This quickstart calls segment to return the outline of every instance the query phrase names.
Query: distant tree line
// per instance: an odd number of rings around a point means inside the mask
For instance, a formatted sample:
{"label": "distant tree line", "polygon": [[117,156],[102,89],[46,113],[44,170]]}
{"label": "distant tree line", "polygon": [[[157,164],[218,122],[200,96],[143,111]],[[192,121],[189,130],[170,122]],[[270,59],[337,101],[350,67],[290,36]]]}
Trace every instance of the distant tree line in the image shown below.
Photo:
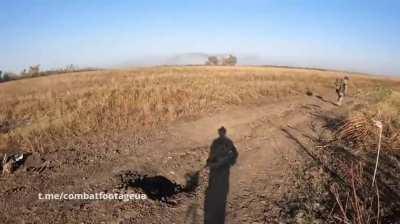
{"label": "distant tree line", "polygon": [[237,57],[236,57],[232,55],[228,55],[228,56],[220,58],[219,58],[216,56],[209,56],[208,59],[205,64],[207,65],[216,66],[220,65],[223,66],[233,66],[237,64]]}
{"label": "distant tree line", "polygon": [[17,75],[14,73],[9,72],[5,72],[0,70],[0,82],[4,82],[13,80],[17,78]]}
{"label": "distant tree line", "polygon": [[63,68],[48,70],[42,71],[40,70],[40,66],[38,63],[37,65],[33,65],[29,67],[29,70],[25,69],[19,74],[14,73],[10,72],[5,72],[1,70],[0,71],[0,82],[4,82],[14,80],[20,79],[37,77],[44,76],[60,74],[67,73],[75,72],[90,71],[100,70],[101,69],[91,68],[78,68],[78,67],[71,64]]}

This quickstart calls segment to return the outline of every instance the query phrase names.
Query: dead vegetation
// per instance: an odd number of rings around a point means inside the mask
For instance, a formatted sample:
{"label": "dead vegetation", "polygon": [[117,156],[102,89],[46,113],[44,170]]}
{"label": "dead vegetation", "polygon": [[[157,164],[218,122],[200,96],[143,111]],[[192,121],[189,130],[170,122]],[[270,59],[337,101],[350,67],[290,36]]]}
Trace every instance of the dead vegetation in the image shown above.
{"label": "dead vegetation", "polygon": [[[399,121],[400,108],[399,93],[388,88],[384,87],[379,87],[368,94],[371,103],[359,111],[351,113],[348,118],[344,120],[342,125],[338,132],[337,139],[338,143],[350,149],[349,153],[355,155],[353,158],[341,161],[344,168],[342,168],[347,174],[344,179],[349,187],[348,190],[344,189],[341,193],[334,190],[336,199],[341,208],[341,221],[344,223],[348,222],[364,224],[365,223],[391,223],[397,220],[398,208],[398,202],[400,191],[398,184],[399,178],[398,172],[400,161],[400,130]],[[376,165],[375,159],[378,146],[382,148],[380,163],[378,162],[377,183],[373,184],[374,165]],[[373,123],[379,120],[382,124],[382,140],[378,141],[379,136],[377,127]],[[349,201],[349,206],[346,205],[346,210],[342,205],[345,201]]]}
{"label": "dead vegetation", "polygon": [[400,148],[400,98],[400,93],[384,87],[380,87],[368,95],[372,100],[372,105],[367,106],[359,111],[353,112],[343,123],[337,134],[337,138],[356,149],[375,150],[377,142],[377,131],[373,121],[381,121],[383,124],[383,139],[382,143],[384,151],[395,151],[399,152]]}
{"label": "dead vegetation", "polygon": [[[2,100],[0,107],[0,122],[2,131],[0,136],[3,147],[17,147],[32,151],[44,151],[56,148],[65,139],[76,139],[87,135],[128,129],[136,130],[144,126],[153,126],[180,118],[217,110],[226,105],[250,103],[262,98],[270,100],[279,100],[289,96],[302,95],[307,90],[316,92],[320,89],[330,87],[338,73],[307,70],[271,68],[189,67],[161,68],[143,69],[128,71],[105,71],[74,73],[62,75],[20,80],[15,82],[5,83],[0,86],[0,96]],[[365,78],[354,76],[362,86],[374,85]]]}
{"label": "dead vegetation", "polygon": [[[17,148],[22,151],[41,152],[60,150],[56,153],[70,153],[63,157],[64,164],[70,164],[72,153],[79,152],[76,158],[83,159],[82,152],[96,154],[99,161],[111,158],[110,154],[99,155],[80,145],[71,151],[63,143],[70,141],[76,141],[92,135],[99,136],[105,133],[114,133],[128,130],[138,132],[177,120],[220,110],[229,105],[243,105],[254,104],[266,101],[276,101],[298,96],[319,98],[329,104],[321,94],[334,90],[334,80],[342,74],[334,72],[283,68],[229,67],[163,67],[125,71],[107,71],[87,72],[20,80],[0,84],[0,95],[2,102],[0,109],[0,142],[2,150]],[[325,125],[329,134],[323,133],[318,137],[318,146],[313,153],[318,162],[312,161],[295,174],[299,181],[293,184],[297,190],[283,199],[283,208],[278,215],[289,223],[391,223],[398,213],[399,178],[398,123],[398,95],[394,87],[398,88],[398,81],[353,75],[350,84],[350,94],[364,103],[348,111],[342,106],[342,115],[328,119]],[[123,180],[126,186],[154,192],[158,199],[158,188],[153,188],[153,183],[176,187],[174,183],[160,177],[151,176],[136,181],[135,175]],[[376,129],[371,120],[381,120],[384,126],[382,145],[383,154],[379,166],[376,185],[371,184],[377,140]],[[55,164],[44,163],[28,169],[39,173]],[[182,160],[174,160],[174,167],[182,167]],[[119,145],[115,149],[116,155],[120,153]],[[167,195],[176,193],[174,187]],[[38,153],[43,155],[52,153]]]}
{"label": "dead vegetation", "polygon": [[347,188],[338,184],[337,182],[332,184],[330,189],[335,199],[336,204],[334,204],[332,216],[331,215],[332,222],[345,223],[367,224],[372,223],[382,223],[381,207],[379,195],[379,190],[377,185],[373,186],[368,181],[363,172],[363,166],[360,164],[356,165],[352,165],[346,169],[347,173],[345,175],[345,184],[348,184]]}
{"label": "dead vegetation", "polygon": [[[399,221],[399,213],[400,189],[398,184],[400,180],[399,172],[400,166],[400,135],[399,117],[400,109],[399,92],[390,88],[380,86],[363,93],[366,101],[350,111],[343,108],[339,119],[333,118],[325,120],[326,126],[332,134],[333,138],[323,138],[319,139],[320,146],[315,148],[314,153],[315,158],[325,167],[325,174],[329,174],[329,179],[324,175],[319,175],[318,181],[312,181],[318,183],[318,187],[310,186],[311,190],[302,190],[296,195],[307,195],[307,203],[322,203],[319,199],[312,200],[320,189],[324,189],[323,192],[329,192],[330,196],[323,203],[330,208],[329,215],[323,217],[326,223],[355,223],[359,224],[380,223],[395,223]],[[382,149],[380,154],[375,184],[373,183],[378,145]],[[374,124],[379,120],[383,126],[382,130],[381,141],[379,141],[379,128]],[[321,216],[314,212],[310,212],[311,221]],[[306,181],[301,181],[302,185],[309,186]]]}

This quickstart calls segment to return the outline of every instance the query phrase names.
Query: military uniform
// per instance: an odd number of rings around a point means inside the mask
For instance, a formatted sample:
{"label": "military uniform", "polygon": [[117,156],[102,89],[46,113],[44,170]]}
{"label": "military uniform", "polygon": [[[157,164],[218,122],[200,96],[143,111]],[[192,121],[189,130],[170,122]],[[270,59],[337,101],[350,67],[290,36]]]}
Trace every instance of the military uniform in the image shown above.
{"label": "military uniform", "polygon": [[346,77],[340,80],[337,79],[336,82],[336,92],[338,96],[337,105],[341,105],[344,98],[345,95],[346,97],[348,86],[348,77]]}

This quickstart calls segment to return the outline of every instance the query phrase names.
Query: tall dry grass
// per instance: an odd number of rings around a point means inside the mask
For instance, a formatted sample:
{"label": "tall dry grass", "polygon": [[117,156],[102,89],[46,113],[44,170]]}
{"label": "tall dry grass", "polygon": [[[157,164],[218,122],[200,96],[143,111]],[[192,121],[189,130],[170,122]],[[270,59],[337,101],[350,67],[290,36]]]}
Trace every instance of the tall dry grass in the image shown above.
{"label": "tall dry grass", "polygon": [[[341,151],[348,155],[337,160],[337,167],[340,167],[341,173],[346,173],[349,175],[343,175],[343,179],[347,186],[341,186],[337,185],[333,186],[332,191],[335,196],[338,207],[334,213],[337,219],[342,223],[358,223],[362,224],[375,223],[394,223],[399,221],[399,211],[400,189],[399,185],[400,177],[398,170],[400,169],[400,93],[397,88],[389,88],[386,86],[379,86],[365,95],[368,100],[368,104],[357,111],[352,111],[349,115],[343,122],[336,135],[338,141],[348,149]],[[378,166],[376,166],[376,159],[378,145],[381,141],[382,148]],[[380,121],[383,125],[382,133],[378,133],[378,129],[374,124],[375,121]],[[375,176],[375,171],[377,171],[377,181],[373,187],[371,185]],[[359,165],[355,167],[352,163],[358,163]],[[334,155],[340,154],[338,150]],[[378,134],[382,137],[380,140]]]}
{"label": "tall dry grass", "polygon": [[[103,71],[75,73],[21,80],[0,84],[0,140],[2,144],[0,148],[17,147],[32,151],[44,151],[58,147],[60,141],[64,140],[80,138],[87,135],[103,132],[113,132],[128,129],[138,129],[171,121],[180,118],[216,110],[226,105],[250,103],[262,98],[273,100],[304,94],[306,90],[318,92],[332,87],[334,79],[340,74],[332,72],[296,69],[245,67],[162,67],[144,69]],[[385,82],[379,79],[373,80],[360,76],[353,76],[356,81],[357,88],[375,86],[377,82]]]}
{"label": "tall dry grass", "polygon": [[363,224],[382,223],[381,215],[381,206],[379,189],[377,185],[371,186],[368,178],[364,175],[363,166],[360,164],[356,165],[350,164],[345,173],[344,180],[347,188],[337,183],[332,183],[330,190],[334,197],[337,205],[332,208],[331,218],[334,223],[347,224],[353,223],[356,224]]}
{"label": "tall dry grass", "polygon": [[374,124],[373,121],[377,120],[383,122],[382,145],[383,150],[387,152],[393,152],[400,155],[400,93],[389,88],[381,86],[370,92],[367,96],[370,98],[368,106],[365,107],[357,111],[353,111],[347,119],[343,123],[337,134],[337,138],[354,148],[369,150],[376,150],[377,129]]}

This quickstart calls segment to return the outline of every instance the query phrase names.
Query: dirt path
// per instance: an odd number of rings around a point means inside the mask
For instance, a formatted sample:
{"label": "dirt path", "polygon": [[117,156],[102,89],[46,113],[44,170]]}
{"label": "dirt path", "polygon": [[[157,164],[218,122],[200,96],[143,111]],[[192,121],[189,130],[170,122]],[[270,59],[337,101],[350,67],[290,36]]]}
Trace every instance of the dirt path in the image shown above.
{"label": "dirt path", "polygon": [[[232,167],[231,172],[227,214],[227,223],[263,223],[265,219],[265,208],[267,204],[280,199],[290,186],[291,163],[292,164],[304,159],[296,150],[299,146],[289,138],[282,129],[288,128],[302,132],[310,132],[310,124],[314,116],[310,113],[315,112],[319,113],[329,111],[337,107],[332,104],[315,97],[306,97],[308,98],[295,99],[278,103],[274,103],[252,108],[242,108],[192,122],[186,122],[170,128],[171,133],[184,139],[189,139],[193,145],[203,145],[216,137],[216,130],[221,126],[226,126],[229,135],[235,144],[239,152],[239,156],[236,165]],[[202,217],[203,207],[198,207],[198,214]],[[299,138],[308,142],[302,135]]]}
{"label": "dirt path", "polygon": [[[217,136],[217,129],[222,126],[226,127],[229,136],[238,149],[239,155],[237,162],[231,169],[226,215],[227,223],[263,223],[265,219],[265,208],[272,202],[278,201],[291,186],[290,180],[292,172],[291,165],[305,158],[297,152],[299,147],[296,142],[292,141],[282,129],[287,128],[305,133],[310,131],[311,120],[316,118],[311,113],[321,113],[333,110],[337,107],[329,102],[316,97],[302,97],[278,103],[274,102],[248,108],[240,107],[233,107],[228,111],[194,121],[188,122],[179,122],[167,128],[163,137],[145,146],[143,151],[149,151],[162,146],[162,151],[152,157],[157,161],[163,161],[163,165],[159,166],[156,172],[184,184],[183,176],[190,171],[196,170],[206,163],[210,144]],[[187,216],[190,211],[192,219],[202,222],[204,207],[203,203],[206,192],[202,191],[195,199],[185,204],[186,209],[179,210],[171,217],[179,223],[189,221],[179,219]],[[184,157],[188,154],[194,156],[195,159]],[[310,142],[303,135],[298,138]],[[208,172],[205,172],[203,178],[207,178]],[[182,159],[187,159],[186,163],[182,163]],[[165,220],[157,220],[161,222],[169,223]],[[197,208],[195,213],[193,207]]]}
{"label": "dirt path", "polygon": [[[202,223],[203,218],[205,190],[207,186],[207,170],[201,172],[200,185],[195,195],[178,198],[174,206],[156,201],[133,202],[69,201],[37,201],[37,194],[41,192],[116,192],[116,175],[128,169],[148,174],[162,175],[181,184],[185,183],[184,174],[200,169],[207,159],[211,142],[217,137],[217,129],[221,126],[226,127],[229,136],[235,145],[239,153],[237,161],[230,171],[226,215],[226,223],[264,223],[267,216],[274,211],[267,210],[291,188],[291,166],[305,158],[299,152],[297,143],[289,138],[285,130],[289,130],[306,144],[312,144],[309,137],[313,132],[310,125],[315,118],[314,113],[323,114],[337,108],[332,103],[314,96],[304,96],[280,102],[265,103],[257,106],[245,107],[235,106],[222,113],[189,122],[178,122],[157,132],[143,144],[138,144],[136,139],[121,137],[112,141],[96,142],[87,146],[87,152],[73,149],[67,152],[56,152],[40,159],[52,161],[52,168],[40,174],[33,174],[27,171],[17,172],[12,178],[2,179],[1,195],[3,206],[0,207],[0,218],[9,222],[17,221],[14,217],[18,214],[19,221],[26,220],[41,223],[57,222],[108,223]],[[333,94],[327,97],[333,99]]]}

